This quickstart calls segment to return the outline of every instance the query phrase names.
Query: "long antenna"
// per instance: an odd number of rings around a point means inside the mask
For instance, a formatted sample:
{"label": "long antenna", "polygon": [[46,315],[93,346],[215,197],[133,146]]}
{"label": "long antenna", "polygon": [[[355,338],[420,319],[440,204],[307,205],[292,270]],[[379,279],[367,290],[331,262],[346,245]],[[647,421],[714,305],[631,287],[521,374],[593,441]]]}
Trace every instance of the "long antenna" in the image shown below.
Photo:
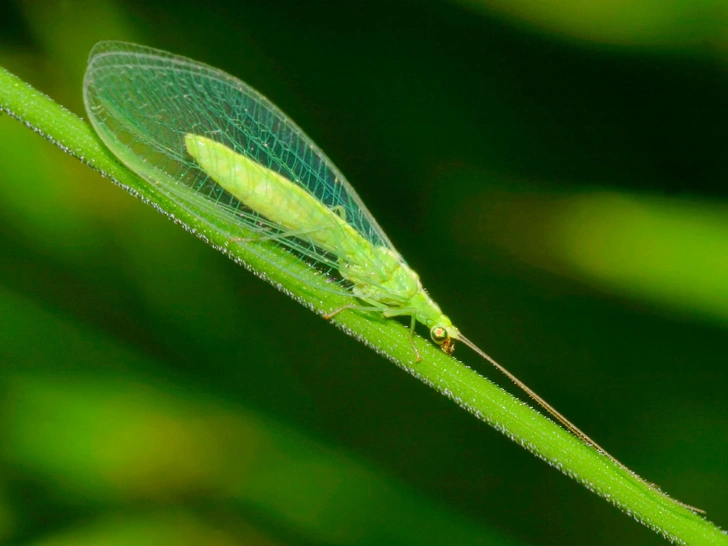
{"label": "long antenna", "polygon": [[462,342],[479,355],[491,364],[544,409],[569,431],[575,436],[588,445],[593,447],[620,467],[628,472],[634,477],[651,487],[663,496],[676,504],[695,512],[701,513],[705,513],[705,511],[686,504],[672,498],[662,491],[654,484],[649,482],[638,475],[610,454],[558,411],[502,365],[461,334],[459,332],[457,339]]}

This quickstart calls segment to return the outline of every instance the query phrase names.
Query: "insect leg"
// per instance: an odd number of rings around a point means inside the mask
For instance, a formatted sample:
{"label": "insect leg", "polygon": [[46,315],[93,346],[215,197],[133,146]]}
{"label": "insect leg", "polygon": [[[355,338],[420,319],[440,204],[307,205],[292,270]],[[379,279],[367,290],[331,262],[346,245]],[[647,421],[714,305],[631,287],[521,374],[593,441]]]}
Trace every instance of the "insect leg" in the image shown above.
{"label": "insect leg", "polygon": [[346,221],[346,209],[341,205],[336,205],[330,209],[333,213],[340,217],[342,220]]}
{"label": "insect leg", "polygon": [[325,315],[322,316],[328,320],[332,318],[341,312],[348,309],[381,313],[383,317],[388,318],[399,316],[410,315],[411,319],[409,340],[416,357],[416,362],[420,362],[422,359],[419,351],[414,343],[414,334],[416,321],[413,308],[392,308],[374,300],[366,298],[361,298],[363,302],[370,304],[369,306],[364,306],[353,304],[348,304],[336,309]]}
{"label": "insect leg", "polygon": [[409,339],[416,356],[416,361],[418,362],[422,360],[419,350],[415,346],[413,337],[414,335],[416,322],[415,313],[416,309],[409,307],[402,307],[398,308],[388,308],[383,311],[383,316],[389,318],[397,316],[411,315],[410,334]]}
{"label": "insect leg", "polygon": [[409,340],[412,347],[415,353],[416,357],[416,362],[420,362],[422,359],[418,349],[415,345],[413,337],[415,329],[416,321],[414,313],[411,317],[410,330]]}
{"label": "insect leg", "polygon": [[376,305],[372,302],[367,301],[365,300],[366,303],[372,303],[366,306],[353,304],[347,304],[340,307],[322,316],[327,320],[329,320],[341,312],[345,310],[355,310],[364,311],[385,313],[387,307],[380,305]]}
{"label": "insect leg", "polygon": [[348,304],[343,306],[342,306],[328,313],[323,315],[323,319],[330,320],[344,310],[357,308],[358,306],[352,304]]}

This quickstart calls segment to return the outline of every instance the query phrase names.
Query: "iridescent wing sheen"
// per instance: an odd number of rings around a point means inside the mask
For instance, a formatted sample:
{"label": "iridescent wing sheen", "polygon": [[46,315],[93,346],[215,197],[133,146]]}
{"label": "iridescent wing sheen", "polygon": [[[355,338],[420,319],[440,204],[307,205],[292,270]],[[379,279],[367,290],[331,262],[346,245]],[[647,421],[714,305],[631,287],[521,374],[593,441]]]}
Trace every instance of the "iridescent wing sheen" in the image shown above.
{"label": "iridescent wing sheen", "polygon": [[[195,162],[185,149],[184,138],[187,133],[203,136],[218,142],[292,181],[343,218],[371,245],[386,247],[396,253],[391,243],[347,180],[318,147],[281,111],[257,91],[238,79],[208,65],[162,51],[123,42],[100,42],[91,52],[84,82],[84,100],[91,123],[106,145],[129,167],[178,204],[192,211],[202,211],[216,230],[264,258],[266,254],[255,251],[262,240],[283,246],[332,278],[331,291],[348,293],[345,281],[337,274],[339,255],[320,248],[304,233],[286,231],[257,212],[248,208],[214,182]],[[356,256],[350,253],[345,259],[356,262]]]}

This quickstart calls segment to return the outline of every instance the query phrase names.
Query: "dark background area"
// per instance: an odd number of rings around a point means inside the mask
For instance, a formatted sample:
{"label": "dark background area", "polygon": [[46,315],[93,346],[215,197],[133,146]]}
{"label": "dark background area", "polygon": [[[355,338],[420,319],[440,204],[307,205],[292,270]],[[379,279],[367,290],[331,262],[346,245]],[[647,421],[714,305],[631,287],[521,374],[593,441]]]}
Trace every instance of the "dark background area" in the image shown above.
{"label": "dark background area", "polygon": [[[0,63],[84,118],[80,86],[89,49],[100,39],[124,39],[171,51],[217,66],[257,88],[297,122],[341,169],[434,297],[462,330],[632,469],[686,503],[703,508],[718,525],[728,522],[728,419],[726,358],[728,314],[728,228],[726,130],[728,123],[728,13],[699,2],[656,3],[554,2],[547,8],[528,2],[133,1],[38,0],[0,2]],[[5,115],[0,120],[0,438],[0,539],[6,544],[605,544],[661,544],[662,539],[222,256]],[[508,388],[506,381],[462,347],[456,356]]]}

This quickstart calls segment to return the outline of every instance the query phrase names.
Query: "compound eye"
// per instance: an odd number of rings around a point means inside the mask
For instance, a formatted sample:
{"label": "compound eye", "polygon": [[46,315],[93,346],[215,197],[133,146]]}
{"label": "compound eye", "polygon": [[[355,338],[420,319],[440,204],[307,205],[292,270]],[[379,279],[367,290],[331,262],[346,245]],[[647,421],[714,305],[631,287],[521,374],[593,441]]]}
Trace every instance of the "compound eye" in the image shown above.
{"label": "compound eye", "polygon": [[436,344],[441,345],[446,342],[450,339],[450,337],[447,331],[444,327],[436,326],[431,329],[431,338]]}

